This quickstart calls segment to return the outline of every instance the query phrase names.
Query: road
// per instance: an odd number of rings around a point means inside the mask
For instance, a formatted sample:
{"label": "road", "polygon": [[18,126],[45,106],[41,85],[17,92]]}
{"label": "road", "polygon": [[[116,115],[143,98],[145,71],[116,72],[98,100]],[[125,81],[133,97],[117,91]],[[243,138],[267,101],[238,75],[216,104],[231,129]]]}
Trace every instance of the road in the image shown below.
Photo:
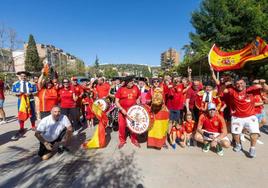
{"label": "road", "polygon": [[[137,148],[132,145],[128,138],[127,145],[120,150],[117,149],[118,139],[118,132],[109,132],[106,137],[110,138],[107,148],[96,150],[84,150],[80,149],[80,144],[91,137],[94,130],[89,128],[86,129],[73,139],[70,153],[57,154],[47,161],[41,161],[37,155],[38,143],[30,129],[30,125],[29,121],[25,126],[29,129],[24,136],[24,137],[12,142],[11,138],[15,133],[18,128],[16,117],[16,98],[8,95],[5,105],[5,109],[8,117],[9,123],[0,126],[0,187],[63,187],[113,187],[117,188],[124,187],[153,188],[174,187],[207,187],[205,188],[216,187],[230,188],[237,187],[266,187],[268,182],[268,170],[267,166],[268,152],[267,148],[268,144],[268,132],[262,131],[260,140],[265,143],[262,145],[257,145],[257,157],[253,159],[245,157],[249,147],[249,142],[247,141],[242,144],[246,152],[238,153],[233,152],[231,148],[226,150],[222,158],[213,152],[203,153],[201,147],[192,147],[184,149],[178,147],[174,150],[170,148],[161,150],[147,149],[146,143],[142,143],[142,148]],[[266,130],[268,130],[268,126],[265,126]],[[268,106],[266,106],[266,111],[268,110]]]}

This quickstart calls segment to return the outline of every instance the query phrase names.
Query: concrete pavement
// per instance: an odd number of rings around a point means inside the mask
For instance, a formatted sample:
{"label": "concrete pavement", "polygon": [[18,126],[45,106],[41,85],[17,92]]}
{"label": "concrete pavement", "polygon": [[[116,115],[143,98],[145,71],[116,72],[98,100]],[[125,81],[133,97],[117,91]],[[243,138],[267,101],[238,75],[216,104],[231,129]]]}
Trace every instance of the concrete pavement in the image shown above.
{"label": "concrete pavement", "polygon": [[[118,139],[118,132],[109,132],[110,140],[106,148],[97,150],[89,150],[85,151],[80,148],[80,144],[91,137],[94,130],[88,128],[81,132],[78,136],[74,138],[70,153],[57,154],[47,161],[41,161],[37,155],[38,143],[32,131],[28,130],[24,137],[12,142],[11,138],[19,128],[15,118],[17,112],[16,105],[16,97],[8,96],[5,103],[5,110],[9,119],[9,123],[4,125],[0,125],[0,187],[90,187],[146,187],[150,188],[175,187],[230,187],[266,187],[268,182],[267,176],[268,170],[266,166],[268,157],[268,132],[261,132],[261,140],[265,145],[257,145],[257,157],[254,159],[247,158],[245,154],[248,150],[249,146],[249,141],[242,143],[246,152],[238,153],[233,152],[231,148],[226,150],[223,157],[220,157],[214,152],[203,153],[201,147],[192,147],[184,149],[178,147],[175,151],[169,147],[169,149],[155,150],[146,148],[146,143],[142,143],[140,149],[133,146],[128,138],[127,145],[120,150],[117,149]],[[27,122],[26,127],[30,129],[30,123]]]}

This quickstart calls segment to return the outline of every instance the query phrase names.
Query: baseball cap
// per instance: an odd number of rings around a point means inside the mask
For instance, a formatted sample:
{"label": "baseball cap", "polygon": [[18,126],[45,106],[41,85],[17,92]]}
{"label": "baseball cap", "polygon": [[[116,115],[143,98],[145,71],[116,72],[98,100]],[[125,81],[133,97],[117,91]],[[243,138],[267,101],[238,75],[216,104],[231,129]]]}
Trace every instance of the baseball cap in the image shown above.
{"label": "baseball cap", "polygon": [[216,109],[216,105],[213,103],[209,103],[208,106],[208,111],[211,110],[215,109],[214,110]]}

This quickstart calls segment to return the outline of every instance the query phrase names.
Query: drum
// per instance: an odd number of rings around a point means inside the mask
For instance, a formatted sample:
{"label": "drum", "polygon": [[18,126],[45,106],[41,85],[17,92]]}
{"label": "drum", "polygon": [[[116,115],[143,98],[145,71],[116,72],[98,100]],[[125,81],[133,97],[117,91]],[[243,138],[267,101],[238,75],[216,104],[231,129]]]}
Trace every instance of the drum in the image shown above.
{"label": "drum", "polygon": [[147,131],[150,125],[150,116],[147,110],[143,106],[137,105],[133,105],[135,106],[130,107],[128,111],[127,112],[127,125],[130,130],[135,133],[140,134],[141,134]]}
{"label": "drum", "polygon": [[108,103],[103,99],[98,99],[94,101],[94,104],[100,106],[100,108],[103,109],[101,110],[105,112],[108,108]]}

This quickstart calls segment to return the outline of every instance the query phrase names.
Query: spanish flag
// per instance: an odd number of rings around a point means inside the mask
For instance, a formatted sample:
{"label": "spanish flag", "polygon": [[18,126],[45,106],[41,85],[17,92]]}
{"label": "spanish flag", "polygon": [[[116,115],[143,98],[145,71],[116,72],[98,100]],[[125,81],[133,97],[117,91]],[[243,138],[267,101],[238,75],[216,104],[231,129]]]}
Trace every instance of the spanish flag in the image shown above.
{"label": "spanish flag", "polygon": [[26,95],[22,94],[20,97],[19,107],[18,116],[18,120],[22,121],[26,121],[31,115],[30,102],[29,97]]}
{"label": "spanish flag", "polygon": [[243,68],[246,63],[251,61],[255,61],[264,59],[268,57],[268,46],[262,38],[258,37],[253,42],[249,44],[244,48],[243,49],[231,52],[225,52],[223,51],[218,47],[214,44],[211,49],[208,56],[208,60],[213,69],[217,71],[223,71],[239,69]]}
{"label": "spanish flag", "polygon": [[168,110],[164,105],[161,110],[156,114],[154,114],[153,121],[153,125],[149,131],[148,132],[147,146],[150,147],[154,147],[159,148],[161,149],[164,144],[165,143],[168,130],[169,123],[169,112]]}
{"label": "spanish flag", "polygon": [[102,148],[106,146],[105,132],[105,128],[108,122],[108,119],[106,113],[101,110],[100,106],[93,103],[92,106],[92,111],[95,115],[99,121],[99,123],[100,124],[96,125],[96,129],[93,135],[92,139],[85,143],[84,143],[83,147],[87,149],[100,148]]}

